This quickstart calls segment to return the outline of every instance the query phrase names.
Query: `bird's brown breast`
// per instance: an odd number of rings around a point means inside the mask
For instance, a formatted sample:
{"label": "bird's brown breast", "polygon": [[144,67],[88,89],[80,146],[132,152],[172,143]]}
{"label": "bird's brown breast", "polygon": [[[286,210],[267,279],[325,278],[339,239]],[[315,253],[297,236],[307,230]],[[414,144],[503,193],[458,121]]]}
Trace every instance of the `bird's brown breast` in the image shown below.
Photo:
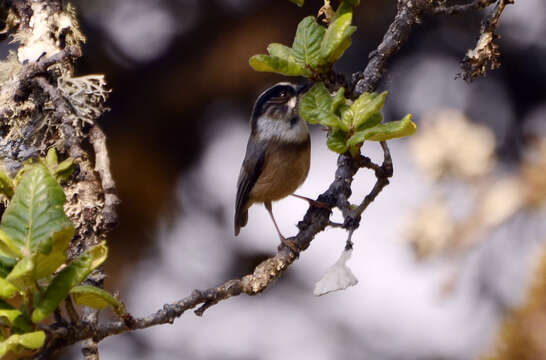
{"label": "bird's brown breast", "polygon": [[308,137],[307,141],[294,144],[279,143],[273,144],[268,148],[263,169],[250,193],[250,202],[263,202],[279,200],[291,194],[303,183],[307,176],[310,164],[310,141]]}

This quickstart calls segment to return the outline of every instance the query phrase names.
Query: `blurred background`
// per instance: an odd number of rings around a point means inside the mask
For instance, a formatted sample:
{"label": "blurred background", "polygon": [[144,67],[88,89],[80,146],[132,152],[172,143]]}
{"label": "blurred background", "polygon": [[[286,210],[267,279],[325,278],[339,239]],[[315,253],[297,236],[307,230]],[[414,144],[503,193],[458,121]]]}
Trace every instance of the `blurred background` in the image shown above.
{"label": "blurred background", "polygon": [[[473,13],[449,17],[426,17],[390,64],[379,88],[391,91],[384,110],[386,120],[396,120],[411,112],[420,128],[411,139],[390,141],[395,171],[392,181],[365,213],[359,230],[354,234],[355,249],[349,264],[360,284],[341,292],[314,298],[312,288],[343,249],[347,235],[337,228],[324,231],[279,281],[258,297],[237,297],[207,311],[202,319],[189,312],[173,324],[108,338],[100,346],[102,359],[366,359],[370,360],[505,359],[546,359],[546,50],[546,3],[542,0],[524,0],[508,6],[502,16],[499,41],[502,67],[469,85],[457,77],[460,61],[478,38],[481,14]],[[271,41],[290,45],[300,18],[317,12],[323,2],[311,0],[301,9],[287,1],[243,0],[75,0],[87,42],[76,70],[81,74],[104,73],[113,91],[109,103],[111,110],[100,120],[108,137],[112,166],[121,199],[121,226],[110,235],[106,288],[119,292],[133,315],[141,317],[189,294],[193,288],[207,288],[244,274],[275,251],[279,240],[263,206],[252,207],[248,226],[235,239],[232,226],[237,177],[246,146],[249,112],[258,93],[284,77],[251,71],[247,58],[264,50]],[[363,0],[353,19],[358,28],[350,48],[335,68],[348,76],[366,65],[368,53],[376,47],[395,14],[395,1]],[[312,129],[312,158],[310,175],[298,193],[313,198],[326,189],[334,176],[336,156],[326,149],[324,131]],[[292,235],[308,206],[298,199],[285,199],[272,207],[284,235]],[[353,201],[358,203],[373,186],[374,174],[361,170],[354,181]],[[382,155],[379,145],[367,142],[362,151],[379,162]],[[78,347],[61,354],[63,359],[80,358]]]}

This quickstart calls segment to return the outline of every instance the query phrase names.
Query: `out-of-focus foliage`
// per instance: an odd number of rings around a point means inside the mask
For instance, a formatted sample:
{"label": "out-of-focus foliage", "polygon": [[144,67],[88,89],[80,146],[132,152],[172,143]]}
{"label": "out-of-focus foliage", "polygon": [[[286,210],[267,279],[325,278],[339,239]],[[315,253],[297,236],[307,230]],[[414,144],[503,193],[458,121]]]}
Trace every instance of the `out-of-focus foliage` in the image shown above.
{"label": "out-of-focus foliage", "polygon": [[471,123],[463,114],[456,110],[446,110],[423,117],[421,124],[422,130],[414,139],[411,144],[413,153],[419,166],[433,178],[439,178],[451,175],[464,178],[470,178],[480,176],[489,172],[495,164],[494,158],[495,142],[494,134],[486,127]]}

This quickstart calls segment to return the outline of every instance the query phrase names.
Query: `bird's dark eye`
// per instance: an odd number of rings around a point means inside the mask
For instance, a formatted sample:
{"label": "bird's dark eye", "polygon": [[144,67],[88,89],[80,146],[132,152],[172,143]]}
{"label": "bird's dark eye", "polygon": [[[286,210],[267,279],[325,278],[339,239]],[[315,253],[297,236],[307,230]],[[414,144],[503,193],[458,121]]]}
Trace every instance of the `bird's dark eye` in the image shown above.
{"label": "bird's dark eye", "polygon": [[288,92],[286,90],[282,90],[279,94],[279,98],[280,98],[284,99],[288,97]]}
{"label": "bird's dark eye", "polygon": [[298,122],[299,118],[296,116],[290,119],[290,127],[292,127]]}

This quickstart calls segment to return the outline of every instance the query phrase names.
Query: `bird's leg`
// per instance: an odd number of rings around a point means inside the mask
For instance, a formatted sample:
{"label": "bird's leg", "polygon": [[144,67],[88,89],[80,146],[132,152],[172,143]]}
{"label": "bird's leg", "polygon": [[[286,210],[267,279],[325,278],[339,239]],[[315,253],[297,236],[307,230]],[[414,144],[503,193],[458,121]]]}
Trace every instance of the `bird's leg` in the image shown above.
{"label": "bird's leg", "polygon": [[297,255],[300,251],[299,247],[296,245],[294,241],[287,239],[282,235],[274,217],[272,211],[272,207],[271,202],[267,201],[269,202],[264,202],[264,206],[265,206],[272,220],[282,243],[288,247],[294,252],[295,252]]}
{"label": "bird's leg", "polygon": [[319,208],[330,209],[329,205],[323,202],[318,201],[302,196],[295,194],[290,194],[293,196],[300,199],[304,200],[308,202],[310,206]]}

